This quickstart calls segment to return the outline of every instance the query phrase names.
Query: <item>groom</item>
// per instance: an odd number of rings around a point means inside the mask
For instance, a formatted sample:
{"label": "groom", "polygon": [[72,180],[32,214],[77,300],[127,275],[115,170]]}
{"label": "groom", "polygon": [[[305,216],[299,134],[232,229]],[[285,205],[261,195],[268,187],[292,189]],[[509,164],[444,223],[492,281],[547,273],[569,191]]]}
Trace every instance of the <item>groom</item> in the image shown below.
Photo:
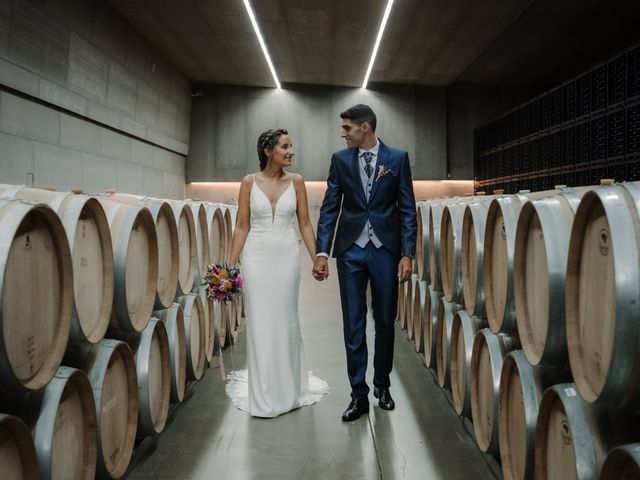
{"label": "groom", "polygon": [[341,113],[342,133],[348,148],[333,154],[317,230],[317,254],[312,273],[318,281],[328,277],[328,253],[331,248],[336,224],[339,219],[333,250],[337,263],[343,319],[343,327],[352,400],[342,416],[343,421],[354,420],[369,411],[368,386],[365,379],[368,357],[366,340],[367,286],[370,282],[373,313],[375,322],[374,393],[380,407],[391,411],[396,407],[389,391],[393,359],[394,331],[398,294],[398,281],[407,281],[411,274],[416,241],[416,211],[408,153],[386,145],[375,136],[376,116],[370,106],[358,104]]}

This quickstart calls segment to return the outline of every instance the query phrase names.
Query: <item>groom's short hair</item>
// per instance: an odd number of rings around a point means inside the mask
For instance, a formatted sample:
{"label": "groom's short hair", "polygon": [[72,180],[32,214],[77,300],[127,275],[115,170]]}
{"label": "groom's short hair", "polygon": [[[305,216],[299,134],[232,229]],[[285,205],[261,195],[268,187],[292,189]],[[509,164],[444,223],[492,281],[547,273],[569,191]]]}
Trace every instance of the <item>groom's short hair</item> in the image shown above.
{"label": "groom's short hair", "polygon": [[373,131],[375,131],[377,123],[376,115],[369,105],[362,104],[358,104],[351,107],[340,114],[340,119],[348,119],[355,123],[359,125],[363,124],[365,122],[369,123]]}

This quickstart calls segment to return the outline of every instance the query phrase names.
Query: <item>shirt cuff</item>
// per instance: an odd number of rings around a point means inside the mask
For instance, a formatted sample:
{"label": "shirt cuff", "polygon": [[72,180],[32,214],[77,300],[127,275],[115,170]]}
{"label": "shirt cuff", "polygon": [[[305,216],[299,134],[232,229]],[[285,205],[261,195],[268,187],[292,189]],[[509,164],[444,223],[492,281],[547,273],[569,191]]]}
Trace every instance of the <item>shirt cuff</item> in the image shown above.
{"label": "shirt cuff", "polygon": [[329,255],[325,252],[321,252],[316,254],[316,258],[318,257],[322,257],[329,258]]}

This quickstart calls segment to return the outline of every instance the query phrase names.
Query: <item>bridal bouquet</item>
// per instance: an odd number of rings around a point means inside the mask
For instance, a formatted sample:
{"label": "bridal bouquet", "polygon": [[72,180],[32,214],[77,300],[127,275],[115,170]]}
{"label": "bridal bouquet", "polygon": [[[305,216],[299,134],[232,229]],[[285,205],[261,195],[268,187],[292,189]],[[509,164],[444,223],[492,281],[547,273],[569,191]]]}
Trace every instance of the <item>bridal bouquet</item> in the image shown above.
{"label": "bridal bouquet", "polygon": [[225,303],[232,300],[241,293],[243,285],[243,279],[239,269],[235,267],[231,267],[226,264],[212,264],[207,266],[207,271],[205,275],[205,280],[207,284],[207,296],[210,300]]}

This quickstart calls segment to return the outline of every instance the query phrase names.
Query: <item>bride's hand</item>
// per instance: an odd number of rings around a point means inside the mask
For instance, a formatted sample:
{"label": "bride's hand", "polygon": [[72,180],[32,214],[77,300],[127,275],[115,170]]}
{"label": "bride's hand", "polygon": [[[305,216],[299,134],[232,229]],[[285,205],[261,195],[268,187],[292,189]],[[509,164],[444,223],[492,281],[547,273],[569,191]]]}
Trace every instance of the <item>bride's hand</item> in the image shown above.
{"label": "bride's hand", "polygon": [[328,261],[327,261],[326,257],[322,256],[317,256],[313,265],[312,274],[316,280],[321,281],[325,280],[329,275]]}

